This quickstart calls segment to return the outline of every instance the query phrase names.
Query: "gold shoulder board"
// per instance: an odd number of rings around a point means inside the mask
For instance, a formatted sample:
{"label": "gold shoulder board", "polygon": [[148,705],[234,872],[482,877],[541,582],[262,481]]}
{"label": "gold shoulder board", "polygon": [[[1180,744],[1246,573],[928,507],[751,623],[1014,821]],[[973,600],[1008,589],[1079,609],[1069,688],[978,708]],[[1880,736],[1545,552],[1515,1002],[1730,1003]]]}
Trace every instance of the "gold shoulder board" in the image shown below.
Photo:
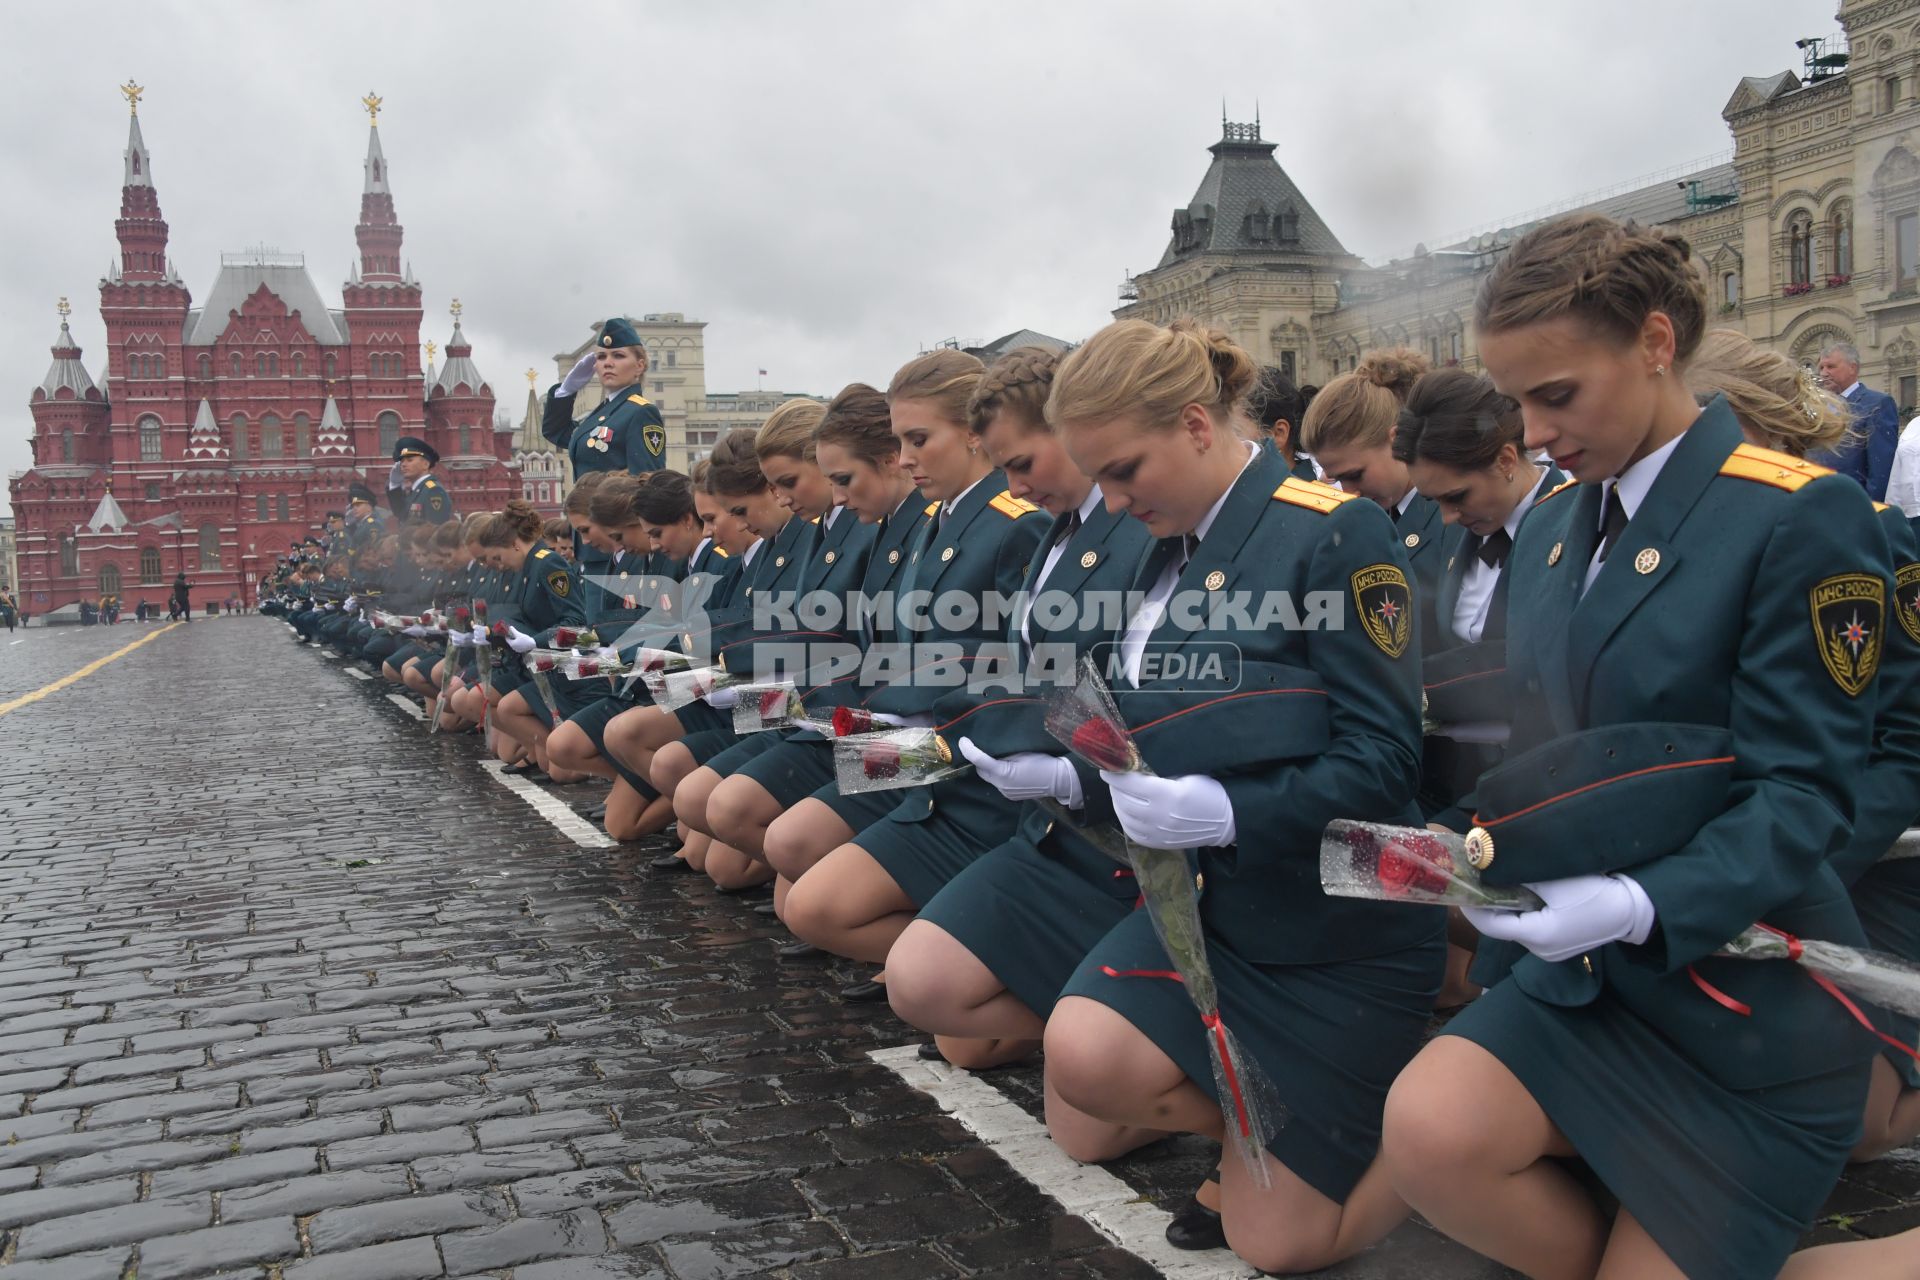
{"label": "gold shoulder board", "polygon": [[1331,486],[1316,482],[1305,481],[1289,476],[1273,493],[1273,499],[1329,515],[1344,502],[1352,500],[1354,496]]}

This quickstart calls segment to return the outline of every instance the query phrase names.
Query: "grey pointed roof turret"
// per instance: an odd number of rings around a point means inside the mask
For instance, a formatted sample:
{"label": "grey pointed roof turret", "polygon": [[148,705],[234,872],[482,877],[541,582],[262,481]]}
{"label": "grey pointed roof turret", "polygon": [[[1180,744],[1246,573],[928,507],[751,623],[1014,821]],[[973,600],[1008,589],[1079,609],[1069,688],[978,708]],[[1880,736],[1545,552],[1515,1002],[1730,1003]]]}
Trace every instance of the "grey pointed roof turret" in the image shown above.
{"label": "grey pointed roof turret", "polygon": [[351,437],[346,428],[334,397],[328,395],[314,443],[314,454],[318,457],[351,457],[353,451]]}
{"label": "grey pointed roof turret", "polygon": [[103,495],[93,514],[84,526],[92,532],[101,532],[107,530],[117,531],[127,526],[130,522],[123,510],[114,498],[110,486]]}
{"label": "grey pointed roof turret", "polygon": [[367,155],[364,165],[364,177],[363,194],[391,194],[387,182],[388,174],[376,124],[371,127]]}
{"label": "grey pointed roof turret", "polygon": [[96,383],[86,370],[80,360],[81,350],[72,337],[67,321],[63,318],[56,340],[51,349],[53,360],[38,389],[51,399],[62,389],[69,391],[75,399],[85,399],[91,394],[97,397],[99,393]]}
{"label": "grey pointed roof turret", "polygon": [[526,410],[515,445],[516,451],[524,453],[549,453],[555,451],[553,444],[544,437],[541,428],[543,413],[543,403],[537,392],[530,386]]}
{"label": "grey pointed roof turret", "polygon": [[458,387],[465,385],[469,394],[479,394],[487,384],[470,357],[471,345],[464,336],[459,320],[456,315],[454,329],[446,347],[446,362],[433,381],[430,393],[455,394]]}
{"label": "grey pointed roof turret", "polygon": [[1208,148],[1213,159],[1190,203],[1173,214],[1173,234],[1159,267],[1202,253],[1295,253],[1342,257],[1351,256],[1274,157],[1277,144],[1262,140],[1258,124],[1223,123],[1222,139]]}
{"label": "grey pointed roof turret", "polygon": [[200,402],[189,436],[186,458],[196,461],[222,461],[228,458],[229,452],[221,435],[208,399],[203,398]]}
{"label": "grey pointed roof turret", "polygon": [[123,157],[123,187],[151,187],[151,163],[138,121],[138,117],[135,113],[131,119],[128,146]]}

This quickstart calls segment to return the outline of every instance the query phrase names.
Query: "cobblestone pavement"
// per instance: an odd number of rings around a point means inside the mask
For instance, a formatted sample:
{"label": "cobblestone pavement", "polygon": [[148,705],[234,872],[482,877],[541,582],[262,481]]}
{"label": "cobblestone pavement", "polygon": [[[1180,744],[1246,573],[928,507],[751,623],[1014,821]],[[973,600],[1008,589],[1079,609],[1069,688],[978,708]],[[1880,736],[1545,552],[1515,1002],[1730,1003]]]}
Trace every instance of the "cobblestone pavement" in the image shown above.
{"label": "cobblestone pavement", "polygon": [[[256,616],[182,625],[45,698],[0,716],[0,1077],[0,1280],[159,1280],[209,1274],[372,1280],[441,1276],[634,1277],[1151,1277],[1163,1274],[1060,1203],[1079,1203],[1071,1186],[1038,1187],[871,1052],[920,1040],[881,1007],[846,1007],[833,994],[856,969],[776,960],[779,926],[693,877],[644,870],[659,844],[583,850],[481,770],[471,738],[429,737],[385,693]],[[157,629],[129,625],[0,633],[0,705],[67,675]],[[1920,1151],[1851,1174],[1815,1235],[1881,1234],[1920,1224]],[[1331,1273],[1347,1280],[1480,1280],[1501,1272],[1412,1223],[1375,1251]],[[1162,1144],[1112,1168],[1134,1201],[1172,1207],[1203,1177],[1213,1152],[1193,1139]],[[1026,1068],[963,1079],[1037,1114],[1038,1070]],[[1196,1257],[1181,1276],[1246,1274],[1223,1254]],[[553,789],[571,804],[598,796],[591,788]]]}

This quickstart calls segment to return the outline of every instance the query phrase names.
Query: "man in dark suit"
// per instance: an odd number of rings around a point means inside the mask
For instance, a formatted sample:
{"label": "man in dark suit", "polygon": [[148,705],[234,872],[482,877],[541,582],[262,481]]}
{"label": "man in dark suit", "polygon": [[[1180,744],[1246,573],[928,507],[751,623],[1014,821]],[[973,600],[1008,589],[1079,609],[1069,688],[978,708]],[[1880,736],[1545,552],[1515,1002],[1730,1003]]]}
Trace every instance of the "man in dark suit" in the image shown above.
{"label": "man in dark suit", "polygon": [[1823,384],[1847,400],[1852,409],[1853,433],[1836,450],[1810,459],[1857,480],[1875,501],[1885,501],[1889,476],[1900,433],[1899,415],[1891,396],[1865,388],[1859,381],[1860,356],[1855,345],[1845,342],[1828,345],[1819,360],[1819,372]]}

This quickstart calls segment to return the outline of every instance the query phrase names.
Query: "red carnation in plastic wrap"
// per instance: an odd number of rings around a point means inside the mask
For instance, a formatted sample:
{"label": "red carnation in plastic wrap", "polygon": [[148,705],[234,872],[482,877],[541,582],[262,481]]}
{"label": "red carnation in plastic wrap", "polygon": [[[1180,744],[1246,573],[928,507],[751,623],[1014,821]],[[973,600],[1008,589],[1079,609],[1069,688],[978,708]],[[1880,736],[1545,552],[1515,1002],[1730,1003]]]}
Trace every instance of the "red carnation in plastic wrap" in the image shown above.
{"label": "red carnation in plastic wrap", "polygon": [[837,737],[841,737],[873,731],[875,723],[870,713],[848,706],[840,706],[834,710],[831,722],[833,734]]}
{"label": "red carnation in plastic wrap", "polygon": [[1142,762],[1137,751],[1124,731],[1104,719],[1094,718],[1085,721],[1072,731],[1070,749],[1099,768],[1112,772],[1135,772],[1142,768]]}
{"label": "red carnation in plastic wrap", "polygon": [[596,676],[602,674],[601,663],[596,660],[588,659],[581,659],[577,665],[577,675],[581,678]]}
{"label": "red carnation in plastic wrap", "polygon": [[547,673],[554,671],[556,665],[553,659],[549,657],[542,657],[533,660],[531,665],[534,672]]}
{"label": "red carnation in plastic wrap", "polygon": [[462,607],[454,610],[452,614],[454,629],[461,630],[470,629],[472,614],[469,609]]}
{"label": "red carnation in plastic wrap", "polygon": [[762,691],[759,696],[758,707],[761,719],[769,719],[780,716],[786,709],[789,693],[786,688],[775,688]]}
{"label": "red carnation in plastic wrap", "polygon": [[575,647],[579,640],[579,632],[572,628],[560,627],[553,630],[552,643],[555,648],[570,648]]}
{"label": "red carnation in plastic wrap", "polygon": [[1391,897],[1403,897],[1412,892],[1445,893],[1453,877],[1453,862],[1446,848],[1440,841],[1429,836],[1408,835],[1383,847],[1379,855],[1378,874],[1382,886]]}
{"label": "red carnation in plastic wrap", "polygon": [[473,615],[476,619],[485,620],[487,613],[487,607],[485,601],[481,600],[476,600],[473,604]]}

